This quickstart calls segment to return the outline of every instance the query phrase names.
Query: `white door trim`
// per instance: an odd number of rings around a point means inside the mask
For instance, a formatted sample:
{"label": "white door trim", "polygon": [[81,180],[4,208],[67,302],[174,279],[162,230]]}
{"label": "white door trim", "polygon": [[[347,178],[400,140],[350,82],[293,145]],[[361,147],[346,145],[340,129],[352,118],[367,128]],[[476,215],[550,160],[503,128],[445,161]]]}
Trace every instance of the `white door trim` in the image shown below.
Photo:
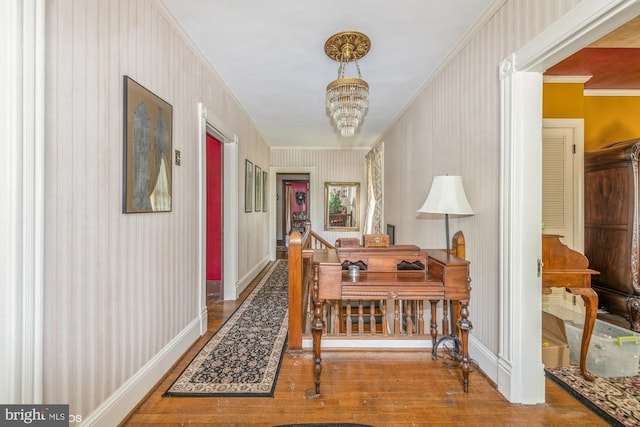
{"label": "white door trim", "polygon": [[0,381],[4,386],[0,392],[0,401],[7,404],[41,403],[43,398],[44,316],[44,211],[45,195],[44,186],[45,120],[44,116],[45,100],[45,0],[9,0],[0,3],[0,33],[5,49],[0,60],[0,67],[3,71],[3,79],[0,85],[0,134],[5,145],[0,162],[0,197],[3,201],[3,212],[0,221],[0,234],[3,238],[0,247],[0,276],[4,282],[2,304],[0,302],[2,347],[0,351]]}
{"label": "white door trim", "polygon": [[207,111],[206,106],[202,103],[198,103],[199,138],[198,143],[199,163],[198,176],[199,188],[198,243],[199,253],[198,276],[200,280],[198,303],[200,308],[201,330],[202,335],[207,331],[206,282],[206,169],[206,138],[208,133],[220,140],[223,144],[223,178],[224,182],[223,191],[223,258],[222,264],[223,277],[224,299],[233,300],[237,299],[238,256],[237,252],[238,242],[238,194],[236,190],[238,183],[238,158],[237,135],[227,128],[222,121]]}
{"label": "white door trim", "polygon": [[276,199],[276,184],[277,174],[309,174],[309,187],[313,203],[317,200],[317,194],[325,194],[319,193],[314,189],[318,187],[316,177],[316,167],[286,166],[271,166],[269,170],[269,204],[268,208],[269,212],[269,256],[272,261],[276,259],[276,232],[277,228]]}

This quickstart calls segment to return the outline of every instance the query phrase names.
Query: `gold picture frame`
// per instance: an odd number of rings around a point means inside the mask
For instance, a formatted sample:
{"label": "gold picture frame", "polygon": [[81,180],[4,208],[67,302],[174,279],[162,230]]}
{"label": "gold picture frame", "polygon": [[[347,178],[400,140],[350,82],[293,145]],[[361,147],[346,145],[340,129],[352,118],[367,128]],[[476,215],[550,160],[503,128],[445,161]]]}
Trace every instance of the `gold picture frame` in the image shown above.
{"label": "gold picture frame", "polygon": [[328,231],[360,231],[360,182],[325,182],[325,201],[324,206],[325,220],[324,229]]}

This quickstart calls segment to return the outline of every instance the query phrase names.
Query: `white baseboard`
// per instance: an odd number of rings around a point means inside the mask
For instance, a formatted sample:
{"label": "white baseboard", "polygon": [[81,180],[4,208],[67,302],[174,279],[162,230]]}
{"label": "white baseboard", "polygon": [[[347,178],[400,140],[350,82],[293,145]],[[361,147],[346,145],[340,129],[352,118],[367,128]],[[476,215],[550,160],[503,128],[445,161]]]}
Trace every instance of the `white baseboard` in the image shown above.
{"label": "white baseboard", "polygon": [[497,375],[498,357],[472,335],[469,335],[469,354],[471,359],[475,360],[480,368],[487,377],[497,384],[498,379]]}
{"label": "white baseboard", "polygon": [[[359,349],[432,349],[432,342],[431,338],[417,339],[395,339],[391,338],[383,339],[361,339],[363,340],[334,337],[336,338],[324,337],[321,342],[322,349],[326,350]],[[302,346],[304,350],[313,350],[313,342],[312,338],[303,338]]]}
{"label": "white baseboard", "polygon": [[[191,321],[189,325],[170,342],[136,373],[131,377],[117,390],[88,416],[80,425],[85,426],[100,426],[111,427],[116,424],[113,420],[123,420],[170,369],[176,362],[200,336],[200,325],[203,320],[198,317]],[[206,324],[206,311],[204,320]]]}
{"label": "white baseboard", "polygon": [[230,299],[234,300],[237,299],[240,295],[270,261],[268,253],[264,258],[251,269],[240,279],[238,281],[236,285],[236,295],[233,296],[233,298],[228,298],[225,294],[225,301]]}

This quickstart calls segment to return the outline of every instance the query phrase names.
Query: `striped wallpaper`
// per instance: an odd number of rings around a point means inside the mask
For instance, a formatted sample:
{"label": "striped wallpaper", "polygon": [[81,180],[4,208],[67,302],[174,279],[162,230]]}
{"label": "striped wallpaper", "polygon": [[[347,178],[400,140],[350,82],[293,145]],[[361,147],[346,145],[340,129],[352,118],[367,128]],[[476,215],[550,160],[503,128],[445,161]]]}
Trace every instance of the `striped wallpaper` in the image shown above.
{"label": "striped wallpaper", "polygon": [[[69,402],[71,413],[86,417],[139,371],[200,315],[198,264],[198,121],[197,106],[200,101],[238,137],[238,170],[244,170],[244,159],[251,153],[250,161],[266,170],[269,163],[269,147],[234,98],[163,11],[161,4],[146,0],[96,0],[88,1],[54,0],[46,2],[46,44],[45,299],[45,375],[44,398],[46,402]],[[173,207],[169,213],[122,214],[123,75],[128,75],[173,106],[173,146],[182,151],[182,165],[173,167]],[[267,255],[267,238],[262,235],[269,217],[265,214],[239,215],[239,278]],[[244,180],[240,179],[236,191],[243,192]],[[257,241],[246,238],[250,236],[262,236]]]}
{"label": "striped wallpaper", "polygon": [[461,175],[468,199],[476,215],[450,219],[450,235],[461,229],[466,236],[467,258],[471,261],[472,297],[470,307],[470,318],[474,325],[472,335],[494,353],[498,352],[499,250],[500,92],[498,66],[502,60],[579,2],[575,0],[519,0],[506,2],[460,49],[438,73],[426,83],[422,90],[382,138],[385,143],[385,223],[396,224],[396,243],[416,243],[423,247],[446,247],[444,218],[435,216],[419,216],[416,212],[427,196],[433,175]]}
{"label": "striped wallpaper", "polygon": [[[365,183],[365,150],[271,150],[239,104],[166,13],[161,3],[151,0],[47,0],[46,12],[45,293],[45,332],[44,401],[70,403],[70,413],[87,416],[111,403],[108,399],[128,384],[200,315],[198,264],[198,101],[238,136],[238,170],[243,171],[246,157],[266,171],[270,167],[316,167],[316,183],[312,183],[311,218],[315,224],[322,220],[324,181],[357,181]],[[474,338],[496,353],[498,348],[499,102],[498,63],[580,1],[576,0],[508,0],[469,36],[462,46],[416,96],[382,138],[385,145],[384,221],[396,225],[396,243],[415,243],[425,247],[445,247],[443,219],[419,218],[415,212],[426,196],[432,175],[461,174],[475,216],[451,219],[452,233],[461,228],[467,237],[467,257],[471,260],[473,296],[470,309]],[[122,215],[122,77],[127,74],[174,106],[174,148],[182,151],[182,165],[173,169],[173,210],[168,213]],[[268,255],[268,213],[244,214],[241,206],[238,221],[238,277],[243,277]],[[236,191],[243,195],[244,179],[240,176]],[[321,232],[330,243],[338,236]],[[362,190],[361,219],[364,214],[364,194]],[[130,409],[138,402],[126,402]]]}

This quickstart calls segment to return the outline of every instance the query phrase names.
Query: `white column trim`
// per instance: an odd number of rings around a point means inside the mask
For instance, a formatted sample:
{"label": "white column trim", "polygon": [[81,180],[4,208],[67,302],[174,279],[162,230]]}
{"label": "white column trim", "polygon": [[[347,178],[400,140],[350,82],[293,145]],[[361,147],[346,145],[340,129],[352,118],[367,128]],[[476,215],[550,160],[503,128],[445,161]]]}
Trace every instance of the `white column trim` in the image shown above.
{"label": "white column trim", "polygon": [[0,394],[0,401],[7,403],[41,403],[43,399],[43,321],[44,173],[44,19],[45,7],[44,0],[7,0],[0,5],[1,49],[0,67],[3,71],[3,81],[0,85],[0,128],[7,147],[0,163],[1,174],[0,195],[7,205],[0,215],[0,233],[3,237],[0,256],[0,276],[6,284],[3,288],[1,339],[3,349],[0,353],[0,380],[5,386]]}
{"label": "white column trim", "polygon": [[[530,337],[541,336],[541,280],[537,273],[537,262],[541,252],[541,237],[542,218],[541,211],[542,191],[541,187],[542,89],[542,74],[533,72],[512,72],[502,76],[501,91],[504,119],[501,140],[501,218],[500,319],[501,323],[498,362],[498,389],[513,402],[536,404],[544,402],[544,377],[539,340],[531,340]],[[502,68],[503,72],[511,65],[504,63]]]}

